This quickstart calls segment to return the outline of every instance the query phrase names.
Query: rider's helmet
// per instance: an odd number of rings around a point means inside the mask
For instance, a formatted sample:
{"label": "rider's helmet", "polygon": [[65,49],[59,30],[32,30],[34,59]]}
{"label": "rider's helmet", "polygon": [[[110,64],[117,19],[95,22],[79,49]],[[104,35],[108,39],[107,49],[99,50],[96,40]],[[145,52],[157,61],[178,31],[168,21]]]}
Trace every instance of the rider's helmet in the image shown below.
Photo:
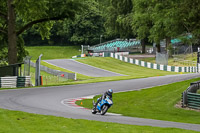
{"label": "rider's helmet", "polygon": [[112,96],[113,90],[111,89],[110,88],[107,92],[108,95],[111,96]]}

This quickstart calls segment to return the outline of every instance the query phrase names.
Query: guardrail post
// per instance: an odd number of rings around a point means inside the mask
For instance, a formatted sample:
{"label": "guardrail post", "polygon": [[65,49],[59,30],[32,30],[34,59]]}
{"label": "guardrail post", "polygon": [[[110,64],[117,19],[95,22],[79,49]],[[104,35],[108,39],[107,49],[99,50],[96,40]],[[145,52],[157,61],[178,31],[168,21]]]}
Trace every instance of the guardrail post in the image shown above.
{"label": "guardrail post", "polygon": [[40,78],[40,65],[41,57],[44,55],[41,54],[37,60],[36,62],[36,66],[35,79],[35,86],[37,86],[41,85]]}
{"label": "guardrail post", "polygon": [[182,94],[182,102],[181,100],[182,104],[183,109],[185,106],[186,104],[187,106],[187,94],[185,90]]}

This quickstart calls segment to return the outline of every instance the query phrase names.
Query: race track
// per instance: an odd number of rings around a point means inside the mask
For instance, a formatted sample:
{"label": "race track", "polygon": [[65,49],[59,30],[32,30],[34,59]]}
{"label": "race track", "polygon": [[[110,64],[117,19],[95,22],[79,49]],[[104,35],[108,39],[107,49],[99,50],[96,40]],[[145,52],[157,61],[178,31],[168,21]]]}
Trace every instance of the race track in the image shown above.
{"label": "race track", "polygon": [[81,63],[75,60],[71,59],[56,59],[52,60],[42,60],[53,65],[69,70],[73,72],[79,73],[87,76],[96,77],[103,77],[120,76],[126,76],[118,73],[117,73],[102,69],[96,67]]}
{"label": "race track", "polygon": [[94,120],[108,122],[113,122],[126,124],[137,125],[146,125],[160,127],[172,127],[193,130],[200,131],[200,124],[191,124],[172,122],[156,120],[139,118],[128,117],[112,114],[108,114],[104,116],[98,115],[92,115],[90,110],[82,109],[71,106],[67,104],[63,104],[62,101],[68,99],[73,99],[87,96],[92,95],[101,94],[109,88],[111,88],[116,92],[134,90],[138,90],[144,88],[166,84],[193,78],[199,77],[199,74],[189,74],[185,75],[173,75],[169,76],[155,77],[140,79],[125,80],[121,81],[105,82],[86,84],[73,85],[53,87],[36,88],[32,88],[9,90],[0,90],[0,107],[5,109],[22,111],[27,112],[39,114],[49,115],[60,116],[68,118],[81,119]]}

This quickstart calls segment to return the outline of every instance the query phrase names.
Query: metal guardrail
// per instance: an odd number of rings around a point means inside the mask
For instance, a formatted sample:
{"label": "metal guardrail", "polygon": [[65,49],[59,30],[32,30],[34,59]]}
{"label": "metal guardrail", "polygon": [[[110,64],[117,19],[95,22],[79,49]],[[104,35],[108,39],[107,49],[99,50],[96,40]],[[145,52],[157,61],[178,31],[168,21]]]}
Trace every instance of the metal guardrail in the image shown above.
{"label": "metal guardrail", "polygon": [[16,88],[17,84],[17,76],[13,76],[11,77],[0,77],[0,83],[1,81],[0,88]]}
{"label": "metal guardrail", "polygon": [[13,76],[9,77],[0,77],[0,88],[10,88],[23,87],[27,87],[31,86],[31,78],[30,76],[22,77]]}
{"label": "metal guardrail", "polygon": [[[64,72],[57,70],[52,69],[42,65],[40,65],[40,68],[41,70],[56,76],[63,77],[63,78],[76,80],[76,74],[74,73],[70,73]],[[36,67],[35,64],[36,63],[30,62],[30,64],[32,67]]]}
{"label": "metal guardrail", "polygon": [[25,76],[27,77],[17,77],[17,87],[27,87],[32,86],[31,83],[31,77],[29,76]]}
{"label": "metal guardrail", "polygon": [[200,109],[200,94],[192,93],[187,93],[187,97],[188,105],[189,108]]}
{"label": "metal guardrail", "polygon": [[200,109],[200,94],[197,94],[197,90],[200,89],[200,81],[196,81],[198,82],[192,82],[188,88],[182,93],[182,107],[187,107],[195,109]]}

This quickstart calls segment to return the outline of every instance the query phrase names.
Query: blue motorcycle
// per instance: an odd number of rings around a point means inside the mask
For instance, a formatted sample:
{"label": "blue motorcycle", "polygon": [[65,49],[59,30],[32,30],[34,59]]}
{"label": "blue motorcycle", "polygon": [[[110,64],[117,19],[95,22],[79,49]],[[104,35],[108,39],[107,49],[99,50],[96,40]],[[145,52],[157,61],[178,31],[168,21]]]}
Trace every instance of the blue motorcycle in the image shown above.
{"label": "blue motorcycle", "polygon": [[108,96],[106,98],[101,100],[97,105],[97,106],[95,110],[95,103],[93,99],[93,104],[94,108],[92,110],[92,114],[96,114],[97,112],[101,114],[102,115],[104,115],[107,111],[113,104],[112,98],[111,100]]}

